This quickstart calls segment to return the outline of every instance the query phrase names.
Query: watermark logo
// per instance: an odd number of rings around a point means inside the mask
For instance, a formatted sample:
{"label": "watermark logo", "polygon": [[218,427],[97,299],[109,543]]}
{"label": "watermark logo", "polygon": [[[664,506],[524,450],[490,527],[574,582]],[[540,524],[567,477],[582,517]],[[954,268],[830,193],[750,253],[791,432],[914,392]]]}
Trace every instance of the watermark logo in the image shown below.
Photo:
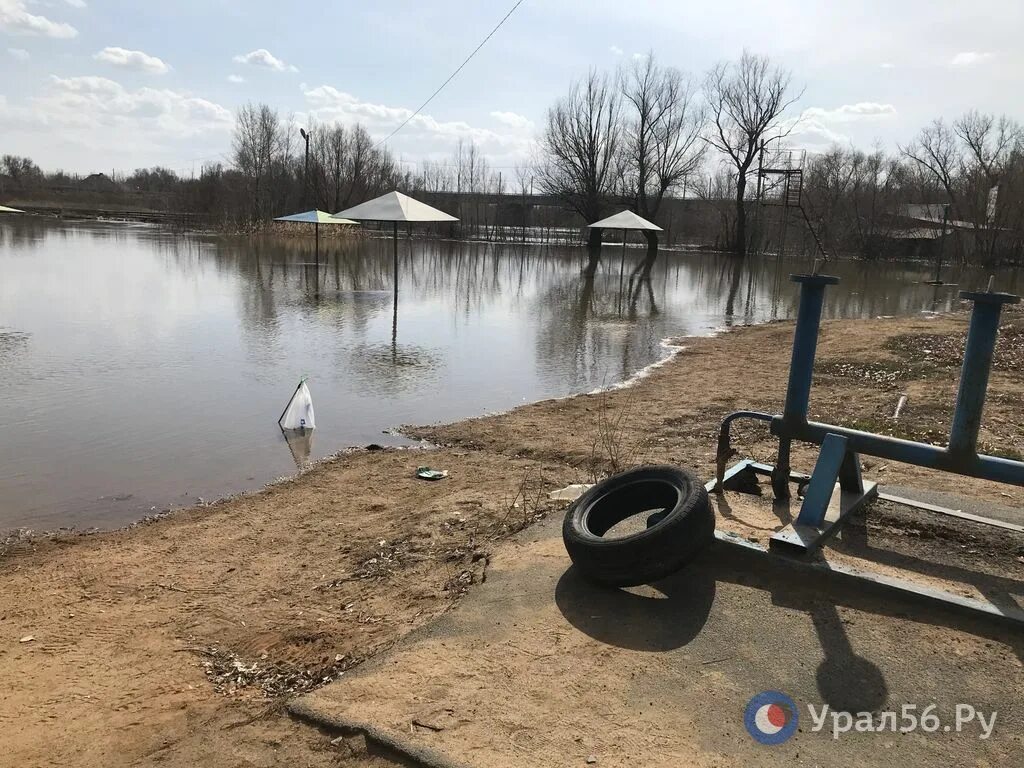
{"label": "watermark logo", "polygon": [[758,694],[751,698],[745,710],[744,723],[747,730],[757,742],[767,745],[778,745],[789,739],[797,729],[799,717],[797,707],[791,698],[778,691],[767,691]]}

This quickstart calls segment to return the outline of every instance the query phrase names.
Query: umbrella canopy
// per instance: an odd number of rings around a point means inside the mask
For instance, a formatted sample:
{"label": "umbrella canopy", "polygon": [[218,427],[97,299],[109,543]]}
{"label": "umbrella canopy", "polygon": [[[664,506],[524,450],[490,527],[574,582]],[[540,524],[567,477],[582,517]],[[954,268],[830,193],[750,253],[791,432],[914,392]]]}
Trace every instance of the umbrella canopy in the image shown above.
{"label": "umbrella canopy", "polygon": [[401,222],[449,222],[458,221],[457,218],[396,191],[394,191],[334,214],[337,217],[359,220]]}
{"label": "umbrella canopy", "polygon": [[0,213],[25,213],[24,211],[6,206],[0,205]]}
{"label": "umbrella canopy", "polygon": [[398,292],[398,222],[455,222],[457,218],[414,199],[397,191],[394,191],[334,214],[334,216],[358,220],[393,222],[393,291],[394,299],[392,345],[396,346],[397,340]]}
{"label": "umbrella canopy", "polygon": [[589,225],[590,228],[607,228],[637,230],[664,231],[662,228],[647,220],[628,210],[624,211]]}
{"label": "umbrella canopy", "polygon": [[309,211],[275,218],[274,221],[299,222],[319,224],[357,224],[357,222],[352,220],[335,217],[328,213],[318,210]]}
{"label": "umbrella canopy", "polygon": [[307,223],[313,223],[315,226],[315,264],[319,272],[319,225],[323,224],[334,225],[348,224],[354,226],[357,222],[347,219],[335,217],[325,212],[318,210],[309,211],[275,218],[275,221]]}

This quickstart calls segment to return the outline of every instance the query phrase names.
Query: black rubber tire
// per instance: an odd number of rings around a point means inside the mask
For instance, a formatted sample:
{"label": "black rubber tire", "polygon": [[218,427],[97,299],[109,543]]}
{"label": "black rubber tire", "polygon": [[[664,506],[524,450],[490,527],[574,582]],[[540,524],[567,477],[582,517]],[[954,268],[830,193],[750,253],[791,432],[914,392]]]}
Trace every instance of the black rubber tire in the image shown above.
{"label": "black rubber tire", "polygon": [[[714,540],[714,517],[704,485],[693,473],[673,466],[648,466],[634,469],[612,476],[591,488],[568,508],[563,525],[563,541],[573,563],[586,579],[605,586],[622,587],[651,583],[678,571]],[[614,525],[642,511],[665,509],[649,517],[647,529],[624,537],[608,539],[602,538]]]}

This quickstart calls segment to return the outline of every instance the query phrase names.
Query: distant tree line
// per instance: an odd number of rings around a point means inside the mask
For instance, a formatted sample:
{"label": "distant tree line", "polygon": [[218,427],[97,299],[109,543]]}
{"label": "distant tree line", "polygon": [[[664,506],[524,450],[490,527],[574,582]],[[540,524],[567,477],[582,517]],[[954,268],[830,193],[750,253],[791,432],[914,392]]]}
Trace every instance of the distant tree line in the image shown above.
{"label": "distant tree line", "polygon": [[[745,52],[737,61],[719,64],[704,76],[698,88],[693,77],[657,63],[653,54],[637,59],[612,74],[592,71],[549,109],[538,143],[539,185],[590,223],[624,206],[661,225],[664,200],[679,196],[700,198],[707,205],[686,222],[695,241],[727,249],[742,258],[750,251],[779,250],[792,229],[805,241],[812,232],[830,253],[873,259],[908,253],[893,244],[900,239],[951,240],[950,257],[987,263],[1024,263],[1024,128],[1009,117],[969,112],[950,124],[938,119],[895,153],[839,147],[800,160],[801,176],[788,181],[803,211],[759,204],[785,202],[786,177],[760,173],[765,158],[788,157],[786,139],[800,121],[787,113],[803,93],[793,87],[791,74],[762,57]],[[590,241],[594,245],[602,234],[591,230]],[[654,233],[649,233],[650,248],[656,248]]]}
{"label": "distant tree line", "polygon": [[[495,169],[474,142],[460,140],[449,158],[408,166],[375,141],[363,126],[307,124],[301,128],[266,104],[248,104],[238,110],[229,161],[204,165],[197,176],[181,176],[165,168],[140,169],[123,178],[96,174],[83,179],[62,172],[45,173],[29,158],[6,155],[0,158],[0,196],[43,199],[77,190],[114,204],[132,204],[199,214],[215,227],[256,230],[275,216],[315,208],[335,212],[392,189],[405,191],[453,213],[461,220],[443,231],[449,237],[551,242],[583,236],[594,247],[604,234],[585,225],[626,207],[666,228],[662,241],[716,247],[745,258],[748,253],[823,247],[831,254],[877,259],[916,254],[906,242],[945,250],[947,258],[991,264],[1024,262],[1024,128],[1009,117],[969,112],[951,122],[935,120],[896,152],[837,147],[796,160],[802,171],[796,196],[787,194],[786,181],[760,172],[779,158],[794,162],[786,141],[800,119],[791,110],[801,94],[788,73],[764,57],[745,52],[736,61],[721,63],[699,78],[660,63],[653,54],[635,58],[614,72],[591,71],[550,107],[536,139],[534,156],[510,169]],[[658,236],[646,232],[650,257],[656,253]],[[799,199],[799,209],[779,204],[788,198]]]}

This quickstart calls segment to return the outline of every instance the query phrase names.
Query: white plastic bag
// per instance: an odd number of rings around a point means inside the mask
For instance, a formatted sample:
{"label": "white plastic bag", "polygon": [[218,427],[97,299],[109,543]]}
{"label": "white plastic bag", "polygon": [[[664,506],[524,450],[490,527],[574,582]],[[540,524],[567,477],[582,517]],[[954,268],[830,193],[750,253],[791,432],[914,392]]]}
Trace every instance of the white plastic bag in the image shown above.
{"label": "white plastic bag", "polygon": [[289,430],[315,429],[315,422],[314,411],[311,396],[304,379],[299,385],[279,421],[281,428]]}

